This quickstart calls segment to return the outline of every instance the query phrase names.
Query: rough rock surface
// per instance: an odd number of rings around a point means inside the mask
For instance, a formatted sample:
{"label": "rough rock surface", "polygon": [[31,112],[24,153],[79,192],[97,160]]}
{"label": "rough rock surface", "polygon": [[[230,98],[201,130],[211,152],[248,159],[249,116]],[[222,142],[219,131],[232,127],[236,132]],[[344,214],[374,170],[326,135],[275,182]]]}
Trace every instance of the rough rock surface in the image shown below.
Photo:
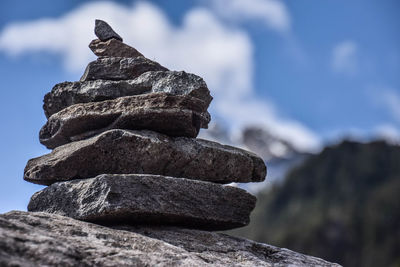
{"label": "rough rock surface", "polygon": [[24,179],[30,182],[47,185],[60,181],[93,177],[103,173],[116,174],[127,174],[138,173],[162,175],[222,183],[239,182],[251,182],[264,181],[266,174],[266,167],[262,159],[250,152],[240,149],[205,140],[182,137],[171,137],[151,131],[134,131],[117,129],[107,131],[89,139],[74,142],[58,147],[48,154],[29,160],[24,171]]}
{"label": "rough rock surface", "polygon": [[181,226],[189,228],[212,230],[226,230],[244,226],[249,223],[249,214],[255,208],[256,198],[245,191],[236,187],[219,185],[214,183],[154,175],[135,174],[127,175],[116,175],[104,174],[92,178],[56,183],[34,194],[28,206],[28,211],[39,211],[59,214],[81,220],[110,225],[123,223],[133,225],[139,224],[168,225]]}
{"label": "rough rock surface", "polygon": [[96,39],[91,41],[89,45],[89,47],[96,56],[101,57],[134,57],[143,56],[141,53],[134,48],[116,39],[112,39],[105,41],[104,42],[98,39]]}
{"label": "rough rock surface", "polygon": [[90,62],[86,68],[84,73],[80,80],[81,82],[83,81],[103,79],[106,80],[126,80],[133,79],[148,71],[167,71],[168,69],[162,66],[158,63],[150,60],[144,57],[137,57],[132,58],[116,57],[109,57],[99,58],[95,61]]}
{"label": "rough rock surface", "polygon": [[204,102],[196,98],[188,96],[175,96],[164,93],[153,93],[143,95],[122,97],[116,99],[99,102],[78,104],[70,106],[51,116],[41,130],[39,135],[41,143],[48,148],[54,148],[67,143],[87,138],[110,129],[152,130],[172,136],[197,137],[200,127],[207,128],[210,117]]}
{"label": "rough rock surface", "polygon": [[149,71],[132,80],[111,81],[109,80],[100,80],[80,82],[66,82],[55,85],[51,91],[45,95],[43,108],[47,117],[71,105],[80,103],[95,102],[118,98],[118,97],[135,95],[158,92],[163,92],[175,95],[188,95],[204,101],[207,106],[211,103],[212,98],[206,84],[202,78],[196,75],[180,71]]}
{"label": "rough rock surface", "polygon": [[112,80],[99,80],[80,82],[66,82],[55,85],[51,91],[45,95],[43,108],[47,117],[71,105],[80,103],[95,102],[118,98],[118,97],[135,95],[158,92],[163,92],[175,95],[188,95],[199,99],[205,102],[207,106],[211,103],[212,98],[206,84],[202,78],[196,75],[180,71],[149,71],[132,80],[110,81]]}
{"label": "rough rock surface", "polygon": [[102,20],[96,19],[95,22],[95,27],[94,32],[95,30],[95,35],[102,41],[106,41],[113,38],[118,40],[122,42],[123,40],[111,27],[108,23]]}
{"label": "rough rock surface", "polygon": [[14,211],[0,215],[0,266],[191,266],[277,266],[340,266],[321,259],[305,255],[288,250],[212,232],[182,229],[170,227],[119,227],[124,230],[110,228],[58,215],[40,212],[36,213],[31,213],[19,211]]}

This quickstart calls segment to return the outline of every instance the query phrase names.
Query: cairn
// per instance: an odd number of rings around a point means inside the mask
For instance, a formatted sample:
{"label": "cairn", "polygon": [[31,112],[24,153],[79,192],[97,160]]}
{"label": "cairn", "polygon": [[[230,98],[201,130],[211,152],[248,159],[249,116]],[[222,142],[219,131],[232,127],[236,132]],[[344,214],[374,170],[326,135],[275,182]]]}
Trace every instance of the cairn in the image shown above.
{"label": "cairn", "polygon": [[40,142],[48,148],[53,149],[51,153],[29,160],[24,171],[24,179],[30,182],[49,186],[31,196],[28,211],[54,213],[89,222],[108,225],[133,224],[167,225],[210,230],[230,229],[247,225],[250,213],[255,206],[256,198],[242,189],[225,185],[234,182],[259,182],[265,179],[266,167],[262,159],[252,153],[236,148],[196,138],[200,128],[207,128],[211,118],[207,110],[212,98],[204,80],[198,76],[181,71],[171,71],[157,63],[148,59],[135,49],[123,43],[122,38],[104,21],[96,20],[95,33],[98,39],[92,41],[89,46],[98,59],[89,63],[80,81],[57,84],[44,98],[43,109],[48,120],[40,131]]}

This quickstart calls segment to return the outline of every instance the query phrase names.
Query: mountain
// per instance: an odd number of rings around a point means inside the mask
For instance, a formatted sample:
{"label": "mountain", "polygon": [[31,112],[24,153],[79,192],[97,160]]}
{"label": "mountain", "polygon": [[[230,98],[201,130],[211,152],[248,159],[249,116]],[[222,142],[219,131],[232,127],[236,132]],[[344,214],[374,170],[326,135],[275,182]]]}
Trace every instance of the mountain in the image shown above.
{"label": "mountain", "polygon": [[206,139],[225,144],[236,146],[253,152],[263,158],[267,165],[267,178],[263,183],[239,184],[240,187],[246,189],[252,193],[256,193],[264,189],[282,181],[282,180],[290,169],[300,164],[312,154],[310,153],[299,151],[292,145],[290,141],[273,134],[271,130],[261,126],[248,126],[240,130],[239,133],[232,134],[223,124],[218,122],[214,123],[210,123],[208,130],[201,132],[200,137]]}
{"label": "mountain", "polygon": [[290,142],[281,138],[274,134],[266,128],[252,126],[244,128],[241,134],[240,142],[244,148],[255,153],[263,158],[267,165],[268,171],[267,178],[264,182],[257,184],[253,183],[240,186],[254,193],[256,193],[265,188],[281,182],[287,173],[289,171],[294,167],[300,164],[312,154],[298,151]]}
{"label": "mountain", "polygon": [[253,126],[244,128],[241,134],[241,140],[242,144],[246,146],[250,150],[257,154],[266,160],[277,159],[282,159],[290,157],[294,154],[298,153],[294,147],[290,142],[283,139],[273,134],[266,129],[258,126]]}
{"label": "mountain", "polygon": [[252,215],[251,224],[234,232],[236,235],[246,237],[261,242],[266,242],[316,256],[348,266],[400,266],[400,146],[390,145],[383,141],[378,141],[367,143],[361,143],[350,141],[344,141],[337,145],[325,148],[320,154],[310,156],[303,163],[290,171],[283,182],[265,189],[258,194],[258,204]]}

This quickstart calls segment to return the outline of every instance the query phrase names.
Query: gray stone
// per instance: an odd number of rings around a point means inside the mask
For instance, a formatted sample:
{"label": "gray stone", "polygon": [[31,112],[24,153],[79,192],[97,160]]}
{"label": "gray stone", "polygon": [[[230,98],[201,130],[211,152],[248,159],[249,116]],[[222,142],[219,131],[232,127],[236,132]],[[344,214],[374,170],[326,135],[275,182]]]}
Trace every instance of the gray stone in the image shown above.
{"label": "gray stone", "polygon": [[111,27],[108,23],[102,20],[96,19],[95,22],[95,27],[94,31],[96,36],[102,41],[106,41],[113,38],[118,40],[122,42],[123,40]]}
{"label": "gray stone", "polygon": [[249,223],[249,214],[255,208],[256,198],[245,191],[235,187],[206,182],[162,176],[141,174],[119,175],[104,174],[92,178],[56,183],[36,193],[32,197],[28,206],[28,211],[38,211],[58,214],[76,219],[108,225],[122,224],[135,225],[170,225],[209,230],[226,230],[244,226]]}
{"label": "gray stone", "polygon": [[103,173],[116,174],[152,174],[186,178],[220,183],[241,182],[256,182],[265,180],[266,167],[262,159],[251,152],[205,140],[182,137],[171,137],[151,131],[134,131],[117,129],[107,131],[94,137],[85,140],[73,142],[56,148],[51,153],[29,160],[24,172],[24,179],[30,182],[47,185],[60,181],[93,177]]}
{"label": "gray stone", "polygon": [[134,57],[143,56],[141,53],[134,48],[116,39],[112,39],[105,41],[104,42],[98,39],[96,39],[91,41],[89,45],[89,47],[96,56],[101,57]]}
{"label": "gray stone", "polygon": [[143,95],[122,97],[116,99],[90,103],[83,103],[70,106],[51,116],[41,130],[39,136],[42,144],[51,149],[70,142],[85,139],[92,136],[110,129],[152,130],[172,136],[197,137],[200,127],[207,128],[208,124],[210,120],[210,116],[203,101],[190,96],[176,96],[163,93],[152,93]]}
{"label": "gray stone", "polygon": [[164,92],[169,93],[175,95],[189,95],[195,97],[204,101],[208,106],[212,100],[212,98],[205,82],[202,78],[196,75],[184,72],[185,71],[154,71],[152,72],[147,72],[138,77],[136,80],[137,83],[145,85],[146,84],[151,87],[152,92]]}
{"label": "gray stone", "polygon": [[149,71],[132,80],[111,81],[109,80],[100,80],[80,82],[66,82],[55,85],[51,91],[45,95],[43,107],[47,118],[53,114],[69,106],[80,103],[95,102],[118,98],[118,97],[136,95],[155,92],[165,92],[174,95],[188,95],[203,100],[208,107],[212,99],[206,84],[202,78],[196,75],[187,73],[183,71]]}
{"label": "gray stone", "polygon": [[130,58],[118,57],[109,57],[99,58],[95,61],[90,62],[86,68],[85,72],[81,78],[80,81],[96,80],[100,79],[107,80],[126,80],[133,79],[148,71],[167,71],[168,69],[162,66],[158,63],[150,60],[144,57],[139,56],[139,57]]}
{"label": "gray stone", "polygon": [[126,226],[115,229],[81,221],[59,215],[39,212],[35,213],[18,211],[13,211],[8,213],[0,215],[0,266],[191,266],[273,266],[277,267],[286,266],[308,266],[335,267],[339,265],[289,250],[217,233],[197,230],[181,229],[173,227],[147,227],[143,226],[133,227]]}

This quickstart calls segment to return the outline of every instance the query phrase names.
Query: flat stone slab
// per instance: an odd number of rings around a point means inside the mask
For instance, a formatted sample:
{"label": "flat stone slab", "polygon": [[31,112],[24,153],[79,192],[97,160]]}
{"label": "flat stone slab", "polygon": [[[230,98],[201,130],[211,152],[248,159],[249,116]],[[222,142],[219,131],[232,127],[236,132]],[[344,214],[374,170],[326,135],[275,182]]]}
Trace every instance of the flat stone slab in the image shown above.
{"label": "flat stone slab", "polygon": [[95,28],[94,30],[95,34],[100,40],[105,41],[106,41],[112,38],[116,39],[122,42],[123,40],[111,27],[108,23],[102,20],[96,19],[95,22]]}
{"label": "flat stone slab", "polygon": [[256,266],[306,266],[335,267],[339,265],[289,250],[223,234],[213,232],[173,227],[152,226],[124,227],[124,229],[115,229],[81,221],[59,215],[40,212],[13,211],[5,214],[0,214],[0,266],[144,266],[185,266],[189,267],[196,266],[245,266],[249,267]]}
{"label": "flat stone slab", "polygon": [[116,57],[109,57],[99,58],[95,61],[90,62],[87,67],[83,75],[80,80],[81,81],[96,80],[100,79],[107,80],[126,80],[133,79],[148,71],[167,71],[168,69],[162,66],[158,63],[150,60],[144,57],[137,57],[132,58]]}
{"label": "flat stone slab", "polygon": [[96,39],[91,41],[89,45],[89,47],[96,56],[101,57],[130,57],[128,58],[134,57],[143,56],[141,53],[134,48],[116,39],[110,39],[106,41],[102,41],[98,39]]}
{"label": "flat stone slab", "polygon": [[213,230],[227,230],[248,225],[250,212],[254,209],[256,201],[255,197],[243,190],[235,187],[206,182],[155,175],[132,174],[128,175],[116,175],[104,174],[93,178],[56,183],[36,193],[32,197],[28,206],[28,211],[38,211],[58,214],[76,219],[103,224],[152,225],[171,225],[191,228]]}
{"label": "flat stone slab", "polygon": [[124,129],[139,130],[144,129],[151,130],[166,134],[170,136],[178,136],[195,137],[198,135],[200,127],[207,128],[210,117],[204,102],[196,98],[188,96],[176,96],[163,93],[152,93],[143,95],[122,97],[116,99],[99,102],[89,103],[83,103],[70,106],[51,116],[40,131],[39,137],[42,144],[51,149],[70,142],[85,139],[92,136],[110,129]]}
{"label": "flat stone slab", "polygon": [[96,102],[113,99],[124,96],[129,96],[143,94],[147,93],[162,92],[168,93],[174,95],[188,95],[204,101],[207,106],[211,103],[212,98],[206,84],[203,79],[199,76],[181,71],[149,71],[132,80],[110,81],[112,80],[99,80],[80,82],[66,82],[55,85],[51,91],[45,95],[43,107],[47,118],[65,108],[72,105],[80,103]]}
{"label": "flat stone slab", "polygon": [[177,177],[221,183],[242,182],[258,182],[264,180],[266,175],[266,167],[263,160],[253,153],[240,149],[205,140],[182,137],[173,137],[150,131],[135,131],[117,129],[110,130],[85,140],[73,142],[56,148],[51,153],[29,160],[24,171],[24,179],[30,182],[46,185],[61,181],[92,177],[105,173],[114,174],[152,174]]}

